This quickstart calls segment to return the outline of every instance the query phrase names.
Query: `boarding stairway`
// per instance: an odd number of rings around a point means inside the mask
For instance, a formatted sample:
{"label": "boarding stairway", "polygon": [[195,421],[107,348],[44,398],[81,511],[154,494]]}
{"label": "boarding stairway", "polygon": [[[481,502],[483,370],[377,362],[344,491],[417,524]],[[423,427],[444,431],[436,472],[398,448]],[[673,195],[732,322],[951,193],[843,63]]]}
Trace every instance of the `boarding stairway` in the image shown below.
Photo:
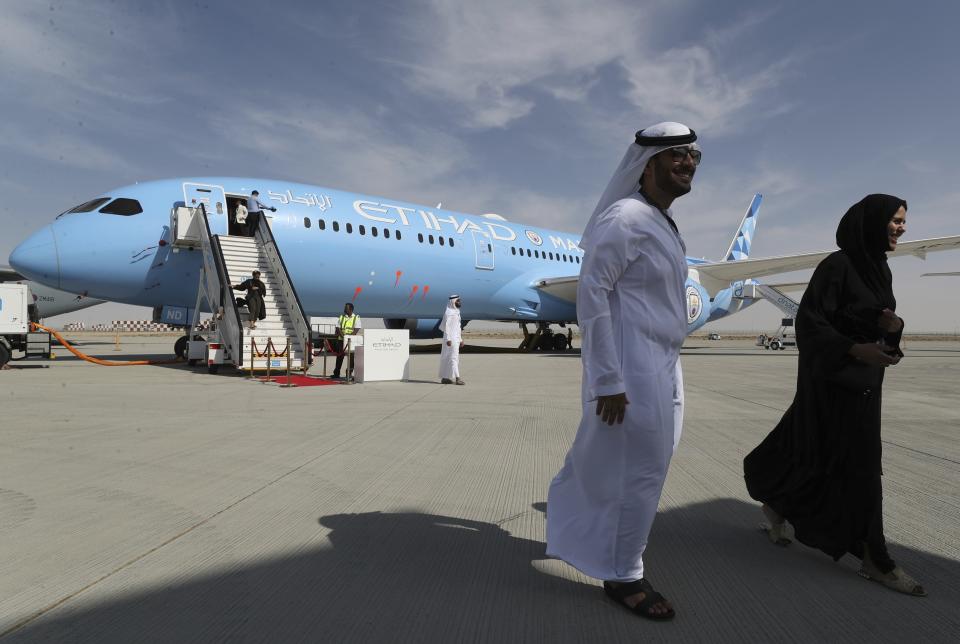
{"label": "boarding stairway", "polygon": [[[182,217],[196,220],[191,228],[198,238],[196,246],[202,251],[203,263],[196,311],[200,310],[201,301],[215,314],[208,343],[214,349],[208,352],[208,364],[214,372],[216,364],[230,364],[245,370],[307,370],[310,362],[310,329],[308,320],[276,243],[267,217],[261,217],[254,237],[211,234],[204,204],[194,208],[179,208]],[[231,287],[251,278],[254,270],[259,270],[266,289],[264,298],[265,318],[256,321],[254,330],[249,329],[250,314],[247,308],[237,306],[236,297],[246,297],[245,291],[233,291]],[[192,328],[197,329],[196,313]]]}

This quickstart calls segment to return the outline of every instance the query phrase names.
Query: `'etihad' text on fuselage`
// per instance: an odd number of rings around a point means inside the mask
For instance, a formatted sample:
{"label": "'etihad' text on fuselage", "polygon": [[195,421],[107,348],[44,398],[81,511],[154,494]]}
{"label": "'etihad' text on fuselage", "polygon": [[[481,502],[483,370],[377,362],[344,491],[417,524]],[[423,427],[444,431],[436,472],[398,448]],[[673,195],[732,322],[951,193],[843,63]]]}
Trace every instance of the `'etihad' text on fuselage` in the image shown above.
{"label": "'etihad' text on fuselage", "polygon": [[[510,242],[516,240],[518,236],[515,231],[506,225],[485,221],[480,225],[463,216],[461,221],[454,215],[438,215],[431,211],[361,200],[356,200],[353,205],[356,213],[369,220],[395,225],[398,221],[405,226],[410,226],[410,219],[419,216],[427,230],[442,231],[441,224],[448,224],[456,234],[461,235],[467,230],[477,231],[484,234],[489,234],[493,239]],[[569,251],[583,252],[573,240],[550,236],[553,247]]]}

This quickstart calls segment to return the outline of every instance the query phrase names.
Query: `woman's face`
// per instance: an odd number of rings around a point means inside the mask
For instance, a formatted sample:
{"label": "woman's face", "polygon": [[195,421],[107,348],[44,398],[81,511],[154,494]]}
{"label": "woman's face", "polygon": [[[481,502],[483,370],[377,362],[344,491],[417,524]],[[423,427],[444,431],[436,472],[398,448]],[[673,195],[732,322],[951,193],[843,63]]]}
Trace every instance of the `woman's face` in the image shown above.
{"label": "woman's face", "polygon": [[888,249],[891,251],[896,250],[897,243],[900,236],[904,234],[906,227],[906,210],[902,205],[894,215],[888,224],[887,228],[888,240]]}

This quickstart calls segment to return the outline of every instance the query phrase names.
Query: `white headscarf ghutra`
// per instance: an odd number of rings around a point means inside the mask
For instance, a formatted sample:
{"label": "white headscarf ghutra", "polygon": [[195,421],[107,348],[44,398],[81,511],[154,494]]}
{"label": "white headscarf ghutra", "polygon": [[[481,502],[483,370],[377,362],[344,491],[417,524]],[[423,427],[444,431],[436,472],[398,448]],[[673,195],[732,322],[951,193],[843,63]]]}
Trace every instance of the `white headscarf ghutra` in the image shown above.
{"label": "white headscarf ghutra", "polygon": [[450,296],[447,303],[441,323],[441,330],[448,328],[448,321],[456,324],[458,329],[461,325],[461,316],[460,309],[456,305],[456,301],[461,297],[456,294]]}
{"label": "white headscarf ghutra", "polygon": [[584,251],[589,251],[592,244],[591,238],[597,218],[614,203],[639,191],[640,178],[650,159],[661,151],[676,147],[689,147],[693,149],[699,149],[695,142],[697,138],[695,131],[685,125],[675,122],[662,122],[639,131],[635,134],[635,142],[631,143],[603,193],[588,222],[579,244]]}

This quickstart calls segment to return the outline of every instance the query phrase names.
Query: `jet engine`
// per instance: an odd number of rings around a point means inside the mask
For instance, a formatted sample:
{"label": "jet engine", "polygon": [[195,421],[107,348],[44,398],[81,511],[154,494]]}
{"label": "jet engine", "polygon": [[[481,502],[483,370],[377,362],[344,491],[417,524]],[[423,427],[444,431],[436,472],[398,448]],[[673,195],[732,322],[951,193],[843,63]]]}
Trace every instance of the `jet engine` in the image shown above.
{"label": "jet engine", "polygon": [[410,330],[410,339],[429,339],[440,338],[443,334],[439,327],[440,323],[440,319],[385,319],[382,320],[386,329],[405,329]]}

